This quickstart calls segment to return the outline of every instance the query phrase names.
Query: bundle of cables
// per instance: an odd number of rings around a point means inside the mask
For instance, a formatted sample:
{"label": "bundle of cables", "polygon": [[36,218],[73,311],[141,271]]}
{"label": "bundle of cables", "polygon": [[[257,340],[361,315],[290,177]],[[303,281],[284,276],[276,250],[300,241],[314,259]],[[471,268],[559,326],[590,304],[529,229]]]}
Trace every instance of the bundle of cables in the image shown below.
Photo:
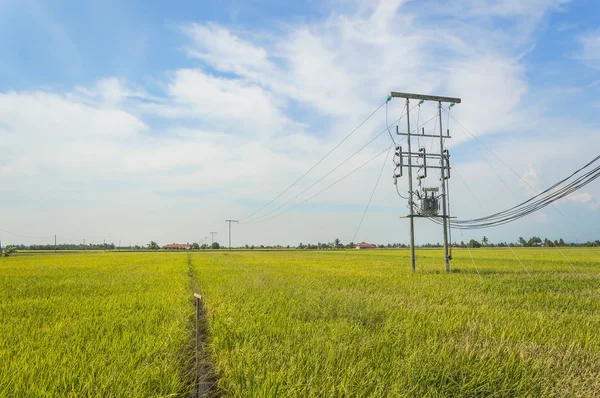
{"label": "bundle of cables", "polygon": [[[506,210],[483,217],[467,220],[450,220],[450,227],[454,229],[480,229],[493,227],[509,223],[526,216],[547,206],[558,200],[567,196],[585,186],[600,176],[600,166],[590,167],[600,159],[600,156],[597,157],[567,177],[551,186],[542,192],[523,202]],[[441,224],[441,220],[434,218],[429,218],[433,221]]]}

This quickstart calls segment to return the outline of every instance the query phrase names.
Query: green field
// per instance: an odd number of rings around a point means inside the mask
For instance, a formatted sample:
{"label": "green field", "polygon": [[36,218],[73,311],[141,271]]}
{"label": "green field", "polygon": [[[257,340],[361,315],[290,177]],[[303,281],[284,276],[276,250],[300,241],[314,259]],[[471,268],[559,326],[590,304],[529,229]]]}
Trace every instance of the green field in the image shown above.
{"label": "green field", "polygon": [[407,250],[302,252],[240,252],[186,253],[99,253],[10,257],[0,262],[0,396],[188,396],[192,388],[193,288],[202,293],[206,315],[205,351],[216,377],[216,393],[226,396],[597,396],[600,386],[600,249],[533,248],[513,249],[492,249],[454,250],[453,273],[444,273],[440,250],[419,250],[416,274],[409,271]]}

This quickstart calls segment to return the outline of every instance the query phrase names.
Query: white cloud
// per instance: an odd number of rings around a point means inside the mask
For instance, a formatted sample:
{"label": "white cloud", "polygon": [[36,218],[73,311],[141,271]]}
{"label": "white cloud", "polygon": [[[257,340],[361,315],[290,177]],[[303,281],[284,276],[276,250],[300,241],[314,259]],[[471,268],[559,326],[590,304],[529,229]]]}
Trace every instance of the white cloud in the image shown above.
{"label": "white cloud", "polygon": [[259,86],[240,79],[230,79],[215,77],[194,69],[182,69],[176,71],[168,86],[168,95],[172,101],[165,106],[161,105],[149,105],[148,109],[159,111],[163,116],[179,118],[184,117],[190,117],[200,119],[219,127],[233,128],[250,127],[255,130],[251,134],[267,135],[284,126],[287,121],[279,108],[283,104],[278,104],[272,94]]}
{"label": "white cloud", "polygon": [[530,164],[528,169],[521,177],[521,183],[525,188],[529,188],[532,187],[537,190],[538,180],[538,174],[537,170],[534,165]]}
{"label": "white cloud", "polygon": [[188,56],[200,59],[220,70],[238,73],[238,74],[247,75],[257,71],[263,72],[272,68],[273,66],[267,58],[267,53],[265,49],[242,39],[233,34],[227,29],[216,24],[208,23],[204,25],[200,24],[187,24],[182,27],[183,31],[191,38],[193,44],[187,47],[187,52]]}
{"label": "white cloud", "polygon": [[592,196],[588,193],[583,192],[581,193],[572,194],[567,198],[570,200],[575,202],[586,203],[592,200]]}

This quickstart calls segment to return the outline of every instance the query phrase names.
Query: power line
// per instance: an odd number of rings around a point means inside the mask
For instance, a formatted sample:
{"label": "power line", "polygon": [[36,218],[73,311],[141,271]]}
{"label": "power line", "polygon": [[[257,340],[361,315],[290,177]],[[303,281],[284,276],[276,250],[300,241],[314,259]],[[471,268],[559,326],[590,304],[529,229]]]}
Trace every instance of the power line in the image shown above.
{"label": "power line", "polygon": [[[532,190],[537,193],[537,190],[534,188],[524,179],[509,166],[497,155],[481,141],[478,137],[474,135],[464,126],[460,122],[450,115],[450,116],[458,125],[462,130],[470,135],[474,138],[487,150],[493,155],[506,167],[515,175],[526,185]],[[553,205],[551,206],[565,219],[581,232],[582,232],[580,227],[563,213],[556,207]]]}
{"label": "power line", "polygon": [[316,193],[308,198],[281,212],[270,217],[249,223],[252,224],[257,223],[264,222],[282,215],[308,201],[312,199],[340,182],[360,169],[364,167],[383,154],[390,149],[394,145],[392,145],[387,148],[370,159],[366,162],[356,168],[342,177],[320,191]]}
{"label": "power line", "polygon": [[[259,221],[280,209],[316,185],[356,155],[363,149],[374,141],[380,136],[387,131],[395,145],[395,141],[390,131],[390,126],[387,119],[388,115],[387,108],[387,100],[386,103],[386,129],[383,130],[369,141],[353,154],[323,176],[304,190],[277,207],[262,215],[252,220],[247,221],[246,223],[253,223]],[[382,104],[366,119],[353,131],[339,143],[320,160],[297,180],[271,201],[252,214],[243,218],[242,221],[250,218],[274,202],[308,174],[311,171],[327,157],[338,147],[378,110],[384,104]],[[403,110],[401,116],[392,123],[392,126],[398,123],[405,115],[405,110]],[[416,106],[411,109],[412,111]]]}
{"label": "power line", "polygon": [[568,176],[533,197],[506,210],[483,217],[469,220],[456,220],[452,221],[452,228],[471,229],[476,229],[492,227],[505,224],[516,220],[543,208],[562,198],[567,196],[600,177],[600,166],[596,167],[575,179],[561,188],[555,189],[577,175],[579,173],[600,159],[599,155],[591,161]]}
{"label": "power line", "polygon": [[[387,131],[389,132],[389,127],[388,126],[370,140],[351,155],[316,181],[306,188],[280,205],[266,213],[258,217],[253,220],[248,221],[247,223],[252,223],[257,222],[275,212],[291,202],[312,188],[317,184],[322,181],[338,169],[364,149]],[[404,112],[398,119],[394,121],[392,125],[397,124],[404,116]]]}
{"label": "power line", "polygon": [[299,182],[322,162],[334,151],[351,136],[371,118],[382,106],[388,103],[385,101],[380,105],[355,128],[345,137],[328,152],[316,163],[289,186],[274,198],[266,204],[254,212],[247,216],[242,218],[242,220],[248,219],[261,211],[278,199]]}
{"label": "power line", "polygon": [[382,175],[384,169],[388,159],[391,148],[388,151],[377,179],[374,187],[363,213],[357,228],[355,232],[351,241],[353,243],[355,239],[363,222],[369,208]]}

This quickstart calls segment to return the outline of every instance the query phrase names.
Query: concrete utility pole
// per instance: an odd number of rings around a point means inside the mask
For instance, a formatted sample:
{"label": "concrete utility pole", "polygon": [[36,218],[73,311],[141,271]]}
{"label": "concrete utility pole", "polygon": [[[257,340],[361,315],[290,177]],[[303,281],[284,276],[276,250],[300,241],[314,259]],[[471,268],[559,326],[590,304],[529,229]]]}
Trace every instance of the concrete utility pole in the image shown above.
{"label": "concrete utility pole", "polygon": [[[403,152],[401,146],[397,146],[394,158],[395,167],[394,176],[395,185],[398,177],[402,177],[402,169],[408,168],[409,205],[410,237],[410,244],[411,270],[415,272],[414,221],[415,217],[436,218],[442,218],[444,242],[444,263],[446,271],[450,271],[450,258],[448,240],[450,234],[449,213],[449,186],[448,181],[450,174],[449,152],[444,147],[444,139],[451,138],[448,130],[445,136],[443,132],[442,109],[442,102],[450,103],[449,108],[461,102],[461,98],[444,97],[428,95],[395,92],[391,92],[388,101],[394,98],[404,98],[406,102],[407,132],[401,133],[397,130],[397,134],[406,136],[407,140],[408,152]],[[438,103],[437,110],[440,130],[439,135],[431,134],[425,134],[424,127],[422,133],[411,134],[410,117],[410,99],[420,100],[419,106],[426,101],[434,101]],[[412,152],[411,139],[415,135],[419,137],[440,138],[440,153],[428,153],[425,147],[421,148],[416,152]],[[434,169],[440,169],[441,177],[440,176],[441,194],[438,194],[440,188],[421,188],[421,181],[427,177],[427,168]],[[413,192],[413,177],[412,168],[417,168],[417,178],[419,182],[419,192]],[[418,209],[415,205],[414,200],[415,193],[422,204]],[[439,160],[439,166],[428,164],[426,160]],[[438,214],[441,201],[442,215]],[[404,163],[404,157],[408,158],[407,164]],[[419,175],[420,170],[423,174]]]}
{"label": "concrete utility pole", "polygon": [[211,244],[215,243],[214,242],[214,235],[219,233],[217,232],[210,232],[211,236]]}
{"label": "concrete utility pole", "polygon": [[[416,268],[414,241],[414,205],[413,198],[412,175],[412,158],[410,155],[408,158],[408,184],[409,190],[408,194],[409,202],[410,244],[410,256],[411,270],[414,272]],[[407,133],[408,152],[411,153],[411,141],[410,134],[411,136],[410,115],[410,102],[408,96],[406,99]]]}
{"label": "concrete utility pole", "polygon": [[[440,134],[440,167],[441,177],[442,199],[442,214],[443,226],[444,248],[444,256],[445,270],[449,273],[450,268],[448,248],[448,228],[447,203],[445,167],[444,148],[444,142],[442,118],[441,107],[442,109],[441,101],[438,101],[438,111]],[[448,173],[449,171],[449,164],[448,166]]]}
{"label": "concrete utility pole", "polygon": [[54,237],[54,241],[55,253],[56,255],[57,249],[57,238],[55,233]]}
{"label": "concrete utility pole", "polygon": [[229,251],[231,251],[231,224],[234,223],[238,223],[239,225],[239,220],[224,220],[229,223]]}

